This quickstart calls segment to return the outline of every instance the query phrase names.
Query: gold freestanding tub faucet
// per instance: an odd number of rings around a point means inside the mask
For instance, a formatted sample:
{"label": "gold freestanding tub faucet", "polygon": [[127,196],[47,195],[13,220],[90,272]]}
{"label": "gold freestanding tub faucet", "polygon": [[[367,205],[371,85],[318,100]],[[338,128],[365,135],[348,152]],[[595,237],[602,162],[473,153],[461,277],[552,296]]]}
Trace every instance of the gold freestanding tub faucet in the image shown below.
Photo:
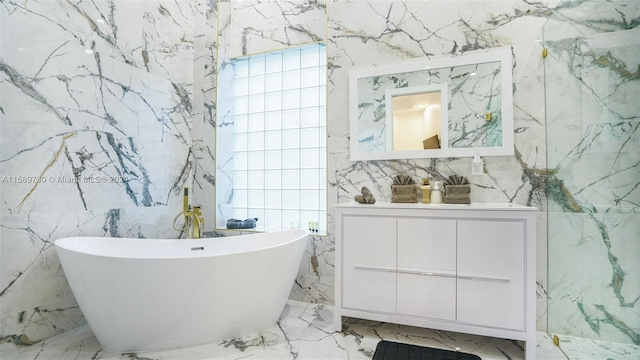
{"label": "gold freestanding tub faucet", "polygon": [[193,217],[195,221],[193,223],[193,238],[201,238],[201,233],[204,226],[204,218],[203,218],[200,205],[197,205],[193,207],[192,216]]}
{"label": "gold freestanding tub faucet", "polygon": [[[177,230],[184,231],[187,237],[196,238],[201,238],[201,233],[204,226],[204,219],[202,215],[201,207],[200,205],[196,205],[192,208],[189,202],[189,190],[186,186],[183,191],[183,210],[174,220],[174,228]],[[184,215],[184,226],[181,228],[176,228],[175,223],[179,216]],[[193,230],[190,233],[190,228]]]}

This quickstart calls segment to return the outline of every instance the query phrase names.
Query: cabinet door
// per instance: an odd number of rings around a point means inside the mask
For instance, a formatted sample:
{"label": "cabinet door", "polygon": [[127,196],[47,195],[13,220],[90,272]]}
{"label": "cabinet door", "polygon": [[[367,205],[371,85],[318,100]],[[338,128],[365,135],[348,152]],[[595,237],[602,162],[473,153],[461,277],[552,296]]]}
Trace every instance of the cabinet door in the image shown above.
{"label": "cabinet door", "polygon": [[398,248],[397,309],[398,313],[454,321],[456,308],[456,220],[399,218],[398,223]]}
{"label": "cabinet door", "polygon": [[396,313],[396,219],[387,217],[344,215],[342,221],[342,307],[356,309],[381,312]]}
{"label": "cabinet door", "polygon": [[478,325],[517,330],[524,330],[525,304],[525,258],[524,254],[525,230],[523,221],[500,221],[496,220],[478,221],[458,221],[457,321]]}

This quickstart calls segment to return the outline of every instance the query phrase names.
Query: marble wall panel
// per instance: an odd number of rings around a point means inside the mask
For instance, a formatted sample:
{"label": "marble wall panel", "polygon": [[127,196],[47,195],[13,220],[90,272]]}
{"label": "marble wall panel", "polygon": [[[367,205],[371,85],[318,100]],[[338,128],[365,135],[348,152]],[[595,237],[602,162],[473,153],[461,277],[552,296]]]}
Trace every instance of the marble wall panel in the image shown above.
{"label": "marble wall panel", "polygon": [[0,348],[4,350],[15,345],[28,345],[53,335],[73,328],[85,322],[68,285],[53,246],[53,241],[59,237],[90,235],[102,236],[110,234],[114,213],[109,211],[105,212],[84,211],[86,212],[31,213],[27,215],[11,215],[2,217],[0,250],[2,255],[0,278],[2,284],[0,308],[2,319]]}
{"label": "marble wall panel", "polygon": [[[548,328],[550,332],[640,345],[640,283],[637,260],[640,253],[638,207],[640,203],[638,157],[640,148],[639,105],[633,98],[640,90],[638,55],[640,51],[640,28],[625,21],[627,17],[640,15],[640,3],[617,1],[603,6],[600,20],[596,21],[588,11],[593,2],[567,4],[558,8],[557,17],[563,20],[552,19],[544,31],[550,55],[544,66],[547,79],[556,79],[546,83],[548,164],[551,170],[549,178],[548,297]],[[616,14],[612,9],[625,9]],[[573,21],[565,21],[567,16],[573,17]]]}
{"label": "marble wall panel", "polygon": [[192,141],[193,165],[192,204],[201,204],[205,221],[204,230],[209,231],[215,228],[215,196],[216,178],[215,174],[216,146],[216,139],[215,126],[217,114],[217,103],[216,99],[217,89],[217,50],[218,3],[214,1],[198,1],[195,21],[194,70],[193,79],[194,83]]}
{"label": "marble wall panel", "polygon": [[[55,1],[36,2],[3,1],[1,6],[0,109],[1,238],[0,301],[0,349],[37,341],[82,324],[84,320],[67,285],[52,244],[57,238],[74,235],[175,238],[181,234],[172,228],[172,220],[181,208],[181,187],[192,184],[195,153],[192,149],[195,122],[193,105],[194,89],[195,66],[206,62],[203,42],[200,63],[195,61],[195,20],[211,5],[201,1]],[[214,34],[206,37],[210,47],[214,44]],[[197,154],[203,159],[206,147]],[[199,108],[199,117],[206,112]]]}
{"label": "marble wall panel", "polygon": [[637,238],[640,222],[637,214],[593,214],[555,213],[549,212],[549,288],[548,326],[550,332],[618,342],[637,343],[640,317],[637,304],[640,283],[637,257],[640,252],[640,247],[637,241],[629,241]]}
{"label": "marble wall panel", "polygon": [[282,49],[294,46],[322,41],[326,38],[325,9],[326,0],[299,0],[295,1],[253,0],[227,1],[228,11],[222,12],[231,16],[224,16],[224,30],[221,35],[225,49],[225,55],[230,58]]}

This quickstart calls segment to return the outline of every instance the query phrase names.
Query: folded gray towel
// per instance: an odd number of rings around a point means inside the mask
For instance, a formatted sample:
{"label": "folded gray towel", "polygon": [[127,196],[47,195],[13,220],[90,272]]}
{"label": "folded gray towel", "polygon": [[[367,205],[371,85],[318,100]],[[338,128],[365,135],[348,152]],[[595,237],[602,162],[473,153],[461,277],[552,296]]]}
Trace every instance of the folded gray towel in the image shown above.
{"label": "folded gray towel", "polygon": [[255,228],[258,220],[258,218],[250,218],[243,221],[244,220],[233,219],[229,219],[227,222],[227,229],[246,229]]}

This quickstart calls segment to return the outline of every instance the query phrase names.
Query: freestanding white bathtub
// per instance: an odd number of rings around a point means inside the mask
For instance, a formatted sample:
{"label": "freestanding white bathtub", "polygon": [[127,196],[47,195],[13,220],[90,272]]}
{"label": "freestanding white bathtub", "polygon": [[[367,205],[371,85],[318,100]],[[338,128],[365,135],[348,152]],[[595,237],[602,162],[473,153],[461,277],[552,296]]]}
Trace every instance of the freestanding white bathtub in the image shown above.
{"label": "freestanding white bathtub", "polygon": [[55,244],[62,266],[73,293],[90,327],[104,349],[113,352],[138,352],[182,347],[222,340],[258,332],[275,325],[285,305],[296,277],[308,239],[308,230],[286,230],[258,234],[202,239],[164,240],[92,237],[74,237],[58,239]]}

